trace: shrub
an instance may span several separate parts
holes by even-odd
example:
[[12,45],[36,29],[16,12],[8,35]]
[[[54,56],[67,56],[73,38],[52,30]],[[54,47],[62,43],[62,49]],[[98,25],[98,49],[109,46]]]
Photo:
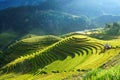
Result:
[[0,54],[2,54],[3,53],[0,49]]
[[43,70],[39,73],[42,74],[47,74],[47,72]]
[[52,73],[59,73],[59,71],[52,71]]

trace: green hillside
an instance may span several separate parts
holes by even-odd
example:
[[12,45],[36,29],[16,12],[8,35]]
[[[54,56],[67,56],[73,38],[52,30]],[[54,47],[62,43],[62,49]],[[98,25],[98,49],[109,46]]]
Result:
[[120,80],[120,13],[120,5],[119,0],[0,0],[0,80]]
[[[120,43],[120,39],[108,40],[109,41],[100,40],[83,35],[78,34],[76,35],[75,35],[63,38],[64,39],[58,38],[53,38],[51,35],[51,38],[41,37],[23,38],[23,39],[10,46],[7,51],[8,51],[17,46],[21,48],[19,50],[19,48],[14,50],[14,53],[9,53],[9,56],[14,55],[18,56],[13,58],[16,59],[7,64],[2,67],[1,68],[1,76],[0,80],[3,80],[4,78],[9,80],[16,79],[14,80],[19,80],[19,78],[27,80],[30,79],[30,80],[34,79],[33,80],[39,79],[37,80],[58,80],[70,78],[73,74],[73,76],[79,74],[83,75],[86,72],[94,70],[100,67],[102,67],[110,63],[110,60],[116,61],[116,63],[112,66],[119,64],[119,59],[115,57],[120,54]],[[104,46],[107,42],[108,43],[113,47],[110,49],[105,49]],[[15,53],[22,51],[21,49],[26,50],[30,48],[27,53],[26,51],[24,51],[25,53],[17,54]],[[25,45],[23,43],[32,43],[30,46],[26,45],[28,47],[25,47]],[[37,46],[40,45],[42,46],[38,47],[34,46],[36,42]],[[49,42],[53,42],[49,45],[51,46],[48,46]],[[44,41],[47,45],[46,47],[44,43]],[[43,46],[45,48],[42,48],[40,47]],[[33,46],[36,48],[33,48],[31,47]],[[17,45],[20,43],[21,45]],[[43,40],[43,45],[42,43]],[[31,48],[33,49],[32,51]],[[119,71],[119,66],[118,69]]]
[[46,36],[39,36],[31,35],[27,35],[23,37],[24,38],[20,40],[15,42],[7,47],[4,51],[4,54],[2,54],[4,55],[0,54],[5,57],[0,58],[1,60],[5,60],[4,61],[0,61],[1,65],[5,63],[7,63],[19,57],[24,55],[31,54],[39,50],[39,51],[56,42],[62,39],[60,38],[59,37],[50,35]]
[[10,44],[11,42],[17,38],[17,35],[13,33],[5,32],[4,33],[0,33],[0,50],[4,49],[4,48]]
[[[48,34],[53,34],[55,35],[62,34],[75,31],[78,30],[82,30],[87,29],[89,28],[89,24],[86,18],[82,17],[83,16],[78,16],[63,12],[51,10],[41,10],[39,6],[21,6],[23,7],[11,8],[10,8],[3,10],[0,11],[0,33],[3,32],[7,31],[14,32],[19,34],[23,34],[22,35],[27,33],[43,35]],[[9,13],[9,17],[8,15]],[[69,29],[68,27],[69,25]]]

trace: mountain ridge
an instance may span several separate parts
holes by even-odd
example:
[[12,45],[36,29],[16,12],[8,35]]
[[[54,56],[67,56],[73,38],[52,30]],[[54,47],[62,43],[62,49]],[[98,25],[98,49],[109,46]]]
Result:
[[[32,31],[35,32],[44,32],[39,34],[58,34],[71,32],[77,30],[83,30],[90,27],[87,26],[89,26],[88,22],[85,18],[81,17],[74,16],[67,13],[55,11],[53,10],[40,10],[40,9],[37,5],[36,7],[30,6],[24,6],[26,7],[11,8],[1,11],[0,12],[0,27],[1,25],[0,31],[1,29],[0,33],[1,32],[6,30],[15,32],[14,31],[21,33],[28,33]],[[39,31],[34,31],[34,29],[38,30]],[[70,28],[67,28],[68,27]]]

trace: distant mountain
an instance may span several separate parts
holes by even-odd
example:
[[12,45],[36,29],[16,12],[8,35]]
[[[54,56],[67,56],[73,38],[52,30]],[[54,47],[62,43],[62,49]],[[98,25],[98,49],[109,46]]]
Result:
[[62,11],[76,15],[85,15],[89,17],[91,17],[100,16],[105,14],[114,15],[119,15],[120,9],[119,0],[113,0],[115,1],[111,0],[46,0],[41,6],[42,8],[47,9],[52,9]]
[[107,14],[108,15],[119,15],[120,9],[119,0],[4,0],[4,1],[2,0],[0,3],[0,9],[4,9],[10,7],[14,7],[30,5],[30,6],[33,5],[35,5],[33,6],[39,5],[39,8],[40,6],[42,10],[53,10],[65,12],[76,15],[85,15],[89,17],[92,17],[99,16]]
[[92,20],[93,23],[97,25],[102,26],[108,23],[119,22],[120,22],[120,16],[107,15],[103,15],[101,16],[96,18]]
[[89,28],[89,24],[86,18],[85,17],[81,17],[65,13],[61,12],[59,12],[51,10],[41,10],[39,6],[27,6],[23,7],[11,8],[4,10],[0,11],[0,32],[9,31],[17,32],[18,33],[22,34],[26,33],[30,33],[47,34],[60,34],[67,33],[69,32],[82,30],[87,29]]
[[0,10],[12,7],[16,7],[30,5],[40,5],[41,4],[45,1],[47,0],[0,0]]

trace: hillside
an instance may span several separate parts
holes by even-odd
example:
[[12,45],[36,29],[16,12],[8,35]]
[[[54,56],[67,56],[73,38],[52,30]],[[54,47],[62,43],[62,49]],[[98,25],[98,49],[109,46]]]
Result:
[[103,15],[98,17],[97,17],[93,19],[92,18],[93,23],[100,27],[102,26],[106,26],[104,25],[115,22],[120,22],[120,16],[107,15]]
[[1,4],[0,9],[1,10],[11,7],[16,7],[28,5],[38,5],[42,4],[45,0],[0,0],[0,6]]
[[101,16],[105,14],[112,15],[119,15],[120,9],[119,11],[120,5],[118,4],[119,2],[119,0],[113,0],[115,1],[109,0],[91,0],[93,1],[87,0],[78,0],[80,1],[76,0],[71,0],[73,1],[67,0],[47,0],[42,4],[40,5],[42,9],[45,9],[50,10],[48,9],[52,10],[51,9],[53,10],[65,12],[70,13],[75,15],[79,15],[79,16],[83,15],[87,16],[91,18]]
[[[80,5],[82,6],[77,5],[79,4],[75,5],[79,7],[75,8],[77,7],[73,7],[76,3],[77,1],[76,0],[72,2],[67,0],[66,1],[66,3],[63,2],[65,1],[61,1],[59,0],[54,2],[54,0],[53,1],[54,3],[49,2],[49,0],[44,2],[42,3],[44,4],[33,6],[34,5],[29,5],[11,8],[8,8],[0,11],[0,33],[5,31],[8,32],[13,32],[18,34],[22,34],[22,35],[27,33],[43,35],[46,34],[52,34],[57,35],[71,32],[94,28],[95,26],[100,27],[104,27],[102,26],[108,23],[117,22],[119,22],[120,20],[120,16],[118,15],[114,15],[116,16],[110,15],[112,14],[105,15],[100,12],[100,13],[93,9],[91,10],[91,7],[94,8],[95,6],[88,6]],[[97,13],[95,14],[99,16],[95,16],[89,17],[86,15],[96,15],[92,13]],[[85,3],[85,1],[80,1],[83,3]],[[84,8],[88,10],[83,11],[81,11],[85,9]],[[65,4],[69,4],[66,7]],[[72,9],[74,11],[72,11],[68,9]],[[76,10],[79,13],[75,13]],[[86,3],[86,5],[89,4],[89,3]],[[87,13],[89,12],[93,12],[91,13]],[[32,0],[30,2],[31,4]],[[92,3],[92,2],[90,3],[91,5]],[[91,11],[89,11],[90,9]],[[56,5],[53,5],[54,4]],[[60,6],[61,5],[63,6]],[[69,11],[66,11],[67,10]]]
[[28,35],[24,37],[22,37],[24,38],[20,40],[15,42],[11,43],[11,45],[9,45],[3,52],[5,53],[2,55],[0,55],[4,57],[0,58],[0,60],[3,60],[1,61],[0,62],[0,66],[4,64],[8,63],[13,60],[20,57],[21,56],[28,55],[26,54],[31,54],[39,50],[39,51],[43,49],[56,42],[60,40],[61,40],[61,38],[54,36],[49,35],[47,36],[36,36]]
[[42,35],[45,34],[62,34],[75,31],[78,30],[82,30],[87,29],[89,28],[89,24],[87,20],[83,17],[81,17],[73,15],[67,13],[59,12],[52,10],[40,10],[40,7],[38,6],[22,6],[24,7],[11,8],[0,11],[0,32],[9,31],[21,34],[30,33]]
[[16,38],[20,37],[16,35],[18,34],[13,33],[9,33],[5,32],[4,33],[0,33],[0,50],[2,50],[9,45],[12,41],[16,40]]
[[120,23],[118,22],[113,22],[115,23],[106,24],[104,28],[99,28],[91,30],[85,31],[85,33],[83,33],[91,37],[99,39],[109,41],[107,40],[118,39],[120,38]]
[[0,9],[5,9],[9,7],[19,7],[29,5],[35,6],[37,5],[38,7],[38,4],[40,8],[46,10],[53,10],[65,12],[75,15],[80,15],[78,16],[84,15],[90,17],[100,16],[105,14],[112,15],[119,15],[120,9],[119,0],[97,0],[99,1],[94,0],[90,1],[91,0],[71,0],[73,1],[67,0],[0,0]]
[[[81,74],[86,73],[83,71],[90,71],[98,68],[105,64],[112,59],[114,60],[117,54],[118,55],[120,51],[120,48],[115,46],[120,46],[118,43],[120,41],[119,39],[106,41],[102,40],[100,40],[86,36],[82,35],[72,35],[74,36],[66,37],[55,43],[47,47],[42,50],[36,50],[30,54],[27,54],[19,57],[7,64],[2,67],[1,70],[2,73],[6,73],[7,71],[7,74],[1,74],[2,77],[0,79],[2,80],[3,78],[10,79],[14,79],[19,80],[20,77],[27,80],[29,76],[29,79],[33,79],[50,80],[50,79],[57,80],[64,79],[72,75],[79,74],[79,71]],[[104,49],[104,44],[105,44],[107,43],[111,44],[112,48],[107,50]],[[32,40],[28,38],[28,41],[26,38],[21,41],[33,42],[38,40],[35,38]],[[13,73],[17,73],[19,76],[14,77],[16,74]],[[13,76],[10,78],[6,78],[10,76]],[[16,46],[21,46],[19,45],[13,45]],[[32,75],[35,74],[34,76]],[[47,41],[48,43],[48,40]]]
[[0,0],[0,80],[120,80],[120,13],[119,15],[120,9],[120,5],[119,0]]

